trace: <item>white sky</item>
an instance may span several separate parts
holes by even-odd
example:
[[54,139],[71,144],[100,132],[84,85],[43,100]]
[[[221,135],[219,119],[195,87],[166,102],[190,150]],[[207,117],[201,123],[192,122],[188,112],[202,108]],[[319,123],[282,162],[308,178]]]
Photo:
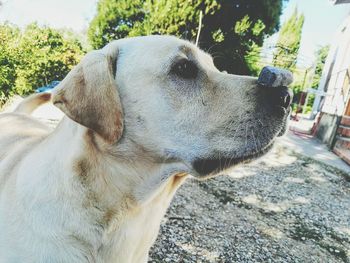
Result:
[[4,4],[0,12],[0,22],[9,21],[22,27],[32,22],[36,21],[40,24],[58,28],[69,28],[78,31],[84,30],[88,27],[89,21],[94,17],[97,0],[3,0]]

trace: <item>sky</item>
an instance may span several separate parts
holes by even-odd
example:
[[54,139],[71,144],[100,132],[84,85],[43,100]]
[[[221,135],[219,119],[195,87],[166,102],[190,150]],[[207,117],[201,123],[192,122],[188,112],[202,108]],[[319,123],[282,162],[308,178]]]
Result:
[[[329,0],[289,0],[280,19],[281,25],[290,17],[296,7],[300,13],[305,14],[305,19],[299,53],[299,58],[303,59],[300,63],[307,67],[311,65],[313,61],[315,53],[320,47],[329,44],[331,44],[336,31],[350,12],[350,4],[335,5],[331,4]],[[266,41],[265,46],[269,42],[275,42],[278,37],[277,33]]]
[[3,6],[0,12],[0,22],[8,21],[22,27],[30,23],[35,21],[42,25],[46,25],[57,28],[69,28],[77,31],[81,31],[87,28],[90,20],[92,19],[95,13],[97,0],[3,0]]
[[[83,31],[87,29],[89,22],[93,17],[96,11],[96,5],[98,0],[1,0],[5,3],[0,11],[0,22],[8,21],[23,27],[28,24],[35,21],[42,25],[47,25],[57,28],[69,28],[78,31]],[[300,57],[305,64],[312,63],[315,51],[321,46],[331,44],[335,32],[350,11],[350,4],[339,5],[333,6],[329,0],[290,0],[288,1],[281,17],[281,24],[290,16],[296,6],[305,16],[305,20],[300,51]],[[273,44],[277,39],[277,34],[267,39],[267,44]]]

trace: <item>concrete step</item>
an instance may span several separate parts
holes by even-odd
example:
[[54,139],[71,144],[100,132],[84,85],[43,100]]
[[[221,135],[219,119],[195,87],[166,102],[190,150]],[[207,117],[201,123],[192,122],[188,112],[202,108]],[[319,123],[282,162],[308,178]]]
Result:
[[337,132],[339,134],[344,137],[346,137],[350,138],[350,126],[343,125],[339,125]]
[[342,148],[344,147],[339,147],[337,143],[336,144],[334,148],[333,147],[333,152],[336,154],[349,165],[350,165],[350,149]]
[[339,136],[337,136],[335,145],[333,149],[334,154],[335,153],[347,163],[350,165],[350,138]]
[[341,125],[350,126],[350,116],[342,116],[341,123]]
[[337,135],[336,140],[335,146],[338,146],[340,148],[350,149],[350,138],[342,137],[343,136],[338,136]]

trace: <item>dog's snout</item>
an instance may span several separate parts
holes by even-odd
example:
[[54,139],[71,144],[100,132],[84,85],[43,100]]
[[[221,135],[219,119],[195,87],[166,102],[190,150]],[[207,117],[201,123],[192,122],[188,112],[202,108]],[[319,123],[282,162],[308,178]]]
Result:
[[290,106],[291,102],[292,94],[290,90],[286,87],[279,87],[275,88],[270,88],[270,93],[268,97],[269,102],[275,106],[279,106],[284,108],[288,108]]

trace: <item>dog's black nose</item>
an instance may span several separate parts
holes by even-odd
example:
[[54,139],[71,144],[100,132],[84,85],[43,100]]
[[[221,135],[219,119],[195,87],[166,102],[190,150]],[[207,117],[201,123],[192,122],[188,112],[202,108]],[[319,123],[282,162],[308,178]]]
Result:
[[281,106],[279,107],[287,108],[290,106],[291,102],[292,94],[290,90],[286,87],[278,87],[274,88],[269,88],[269,92],[268,97],[269,102],[276,106]]
[[263,68],[260,74],[258,79],[258,83],[261,87],[266,89],[268,99],[271,104],[282,107],[287,108],[291,105],[292,92],[286,87],[293,82],[293,76],[291,72],[287,70],[267,66]]

